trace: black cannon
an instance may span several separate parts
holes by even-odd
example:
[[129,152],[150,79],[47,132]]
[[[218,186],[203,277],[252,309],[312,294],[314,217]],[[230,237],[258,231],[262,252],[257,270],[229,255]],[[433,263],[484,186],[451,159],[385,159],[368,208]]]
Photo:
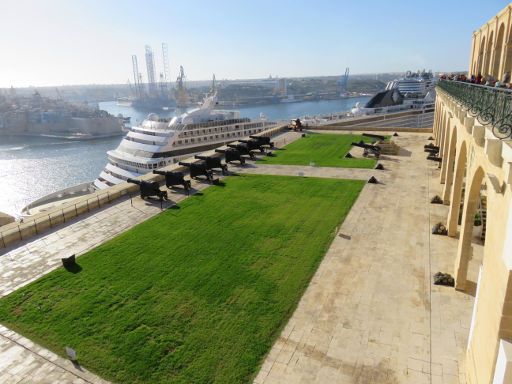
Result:
[[430,144],[424,145],[424,149],[436,149],[438,152],[440,148],[432,143],[428,143]]
[[381,157],[380,156],[380,148],[377,146],[371,144],[367,144],[362,141],[358,142],[360,143],[356,143],[352,142],[352,146],[354,146],[359,147],[364,149],[363,156],[366,157],[370,154],[372,154],[377,158]]
[[229,163],[233,161],[239,161],[241,165],[245,165],[245,158],[243,158],[238,150],[234,148],[229,148],[225,149],[215,149],[215,152],[219,153],[223,153],[225,156],[225,163]]
[[247,143],[244,143],[240,142],[240,143],[233,144],[235,143],[227,144],[228,147],[236,149],[240,154],[241,155],[247,155],[252,159],[254,159],[254,155],[249,148]]
[[430,160],[435,161],[441,163],[442,163],[442,158],[434,155],[429,155],[428,157],[427,155],[427,160]]
[[191,184],[190,180],[186,180],[184,172],[174,171],[169,171],[153,170],[153,174],[157,174],[165,176],[165,182],[167,187],[170,188],[177,185],[182,185],[187,193],[191,190]]
[[183,162],[179,162],[179,165],[185,166],[189,168],[191,178],[196,178],[199,176],[205,176],[208,181],[208,182],[212,183],[214,182],[212,170],[208,167],[206,162],[203,160],[198,160],[200,161],[190,162],[191,163]]
[[432,155],[434,155],[438,153],[439,152],[439,148],[424,148],[424,152],[427,152],[431,154]]
[[161,191],[160,188],[159,183],[155,181],[147,181],[128,178],[126,182],[139,185],[140,191],[140,195],[142,199],[153,196],[158,197],[160,201],[168,199],[167,191]]
[[228,171],[227,164],[222,164],[220,156],[212,156],[196,155],[195,158],[197,159],[204,160],[209,168],[212,169],[220,169],[223,175],[227,174]]
[[267,145],[271,148],[274,148],[274,142],[272,142],[270,137],[260,136],[248,136],[252,139],[254,139],[258,141],[261,146],[266,145]]
[[255,139],[249,138],[251,139],[240,139],[239,142],[244,143],[246,143],[249,149],[249,151],[255,150],[259,150],[262,153],[266,152],[265,151],[263,147],[263,144],[260,144],[260,141]]
[[362,136],[378,139],[378,140],[383,141],[385,140],[385,136],[373,134],[365,133],[363,133]]

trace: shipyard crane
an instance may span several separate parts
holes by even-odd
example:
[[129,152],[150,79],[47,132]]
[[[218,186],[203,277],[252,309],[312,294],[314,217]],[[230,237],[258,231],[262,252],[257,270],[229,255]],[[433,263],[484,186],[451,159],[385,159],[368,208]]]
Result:
[[148,85],[148,92],[151,96],[152,95],[156,93],[155,72],[154,57],[152,48],[148,45],[146,45],[145,48],[145,57],[147,73]]
[[214,73],[213,75],[212,82],[210,92],[212,95],[216,93],[217,89],[216,78]]
[[345,71],[345,74],[341,76],[337,83],[338,83],[339,95],[341,97],[347,96],[347,89],[349,74],[349,68],[347,67]]
[[166,43],[162,43],[162,49],[163,69],[163,78],[165,82],[166,88],[168,88],[168,86],[171,81],[170,70],[170,66],[168,54],[168,47]]
[[177,103],[177,107],[180,108],[185,108],[189,105],[189,100],[187,92],[185,86],[185,76],[183,66],[180,66],[180,71],[176,81]]
[[58,88],[56,87],[55,86],[55,91],[57,95],[57,100],[62,100],[62,97],[60,92]]
[[142,90],[141,88],[142,76],[139,71],[137,57],[136,55],[132,55],[132,63],[134,82],[135,92],[135,96],[140,98],[141,96],[142,98]]

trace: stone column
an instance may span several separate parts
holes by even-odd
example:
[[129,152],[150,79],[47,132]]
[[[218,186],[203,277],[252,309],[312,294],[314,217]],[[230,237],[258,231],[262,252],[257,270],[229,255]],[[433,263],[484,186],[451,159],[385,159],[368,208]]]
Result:
[[440,177],[440,183],[443,184],[445,183],[447,164],[448,152],[449,144],[451,136],[451,122],[452,118],[447,118],[445,125],[445,133],[442,147],[440,147],[440,156],[442,157]]
[[444,107],[441,107],[440,109],[440,113],[438,119],[439,122],[438,127],[435,138],[435,144],[436,146],[440,146],[443,132],[444,117],[445,113]]
[[455,281],[455,288],[459,290],[465,290],[467,277],[468,265],[472,255],[472,243],[474,220],[478,201],[480,197],[480,190],[483,177],[483,171],[479,168],[474,174],[470,182],[466,182],[466,192],[465,194],[461,229],[456,260],[455,263],[455,271],[454,275]]
[[465,143],[456,154],[456,159],[455,176],[453,181],[453,185],[451,189],[450,206],[448,216],[447,224],[448,236],[454,237],[457,235],[459,211],[460,211],[460,204],[462,196],[462,185],[466,169],[467,151]]
[[443,190],[442,198],[443,200],[443,204],[448,205],[450,201],[452,186],[453,177],[454,173],[456,152],[457,140],[457,135],[456,128],[454,126],[448,152],[446,159],[443,158],[443,162],[446,162],[446,171],[445,184]]

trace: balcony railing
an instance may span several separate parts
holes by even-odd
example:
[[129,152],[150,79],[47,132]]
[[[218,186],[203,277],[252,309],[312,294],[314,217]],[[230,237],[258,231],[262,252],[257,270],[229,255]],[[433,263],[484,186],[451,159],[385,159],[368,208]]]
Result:
[[456,81],[444,80],[440,80],[437,85],[440,89],[444,91],[456,101],[483,125],[490,126],[494,135],[500,139],[504,139],[512,137],[512,91],[507,89],[486,86]]

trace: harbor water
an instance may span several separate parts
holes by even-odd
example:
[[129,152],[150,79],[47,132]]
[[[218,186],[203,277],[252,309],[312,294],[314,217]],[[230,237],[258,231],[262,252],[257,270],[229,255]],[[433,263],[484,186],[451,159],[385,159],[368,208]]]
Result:
[[[8,214],[17,216],[26,205],[48,194],[67,187],[94,180],[104,167],[107,161],[106,152],[119,144],[121,137],[83,141],[72,141],[56,139],[25,137],[0,137],[0,211]],[[260,117],[260,113],[265,114],[269,120],[286,120],[300,116],[309,115],[319,115],[350,110],[357,102],[365,103],[369,98],[365,97],[333,100],[314,101],[236,108],[232,108],[240,111],[241,116],[256,119]],[[146,117],[148,113],[117,105],[115,101],[100,103],[99,107],[115,115],[131,116],[133,125],[140,122]],[[173,116],[173,111],[156,112],[162,117]]]

